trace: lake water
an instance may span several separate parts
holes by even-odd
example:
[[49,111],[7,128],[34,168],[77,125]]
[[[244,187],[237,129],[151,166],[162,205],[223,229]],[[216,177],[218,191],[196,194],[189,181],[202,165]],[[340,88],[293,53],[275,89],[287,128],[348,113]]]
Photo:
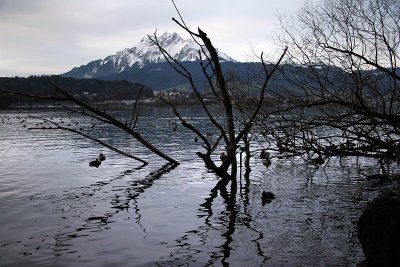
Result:
[[[78,123],[96,133],[104,140],[147,160],[151,163],[143,168],[136,162],[71,133],[56,131],[26,130],[40,121],[23,119],[28,115],[52,117],[61,122],[64,112],[52,109],[20,109],[0,111],[0,222],[0,266],[246,266],[354,266],[364,258],[356,235],[356,222],[367,202],[386,188],[398,187],[396,183],[380,184],[366,180],[365,175],[376,171],[371,163],[364,160],[344,159],[342,166],[333,158],[325,169],[308,168],[302,161],[275,160],[267,170],[256,156],[253,160],[249,187],[239,191],[230,207],[219,194],[208,209],[202,205],[208,198],[219,178],[206,170],[203,163],[194,153],[202,148],[193,141],[193,134],[179,126],[175,133],[167,123],[173,116],[168,108],[141,108],[138,130],[165,152],[182,163],[173,169],[164,161],[150,153],[124,134],[99,125],[92,129],[92,120],[83,117],[63,118],[63,124]],[[198,108],[183,108],[182,114],[189,117],[200,128],[206,129],[204,117]],[[108,157],[99,168],[89,167],[88,163],[102,152]],[[276,199],[264,207],[261,202],[262,190],[274,192]],[[123,110],[117,116],[128,116]]]

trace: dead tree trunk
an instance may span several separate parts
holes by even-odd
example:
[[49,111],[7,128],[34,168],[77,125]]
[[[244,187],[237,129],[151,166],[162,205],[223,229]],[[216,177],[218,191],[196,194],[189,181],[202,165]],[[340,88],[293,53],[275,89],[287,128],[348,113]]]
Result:
[[[235,125],[233,98],[229,84],[224,76],[217,50],[215,48],[205,32],[198,28],[197,33],[190,30],[180,15],[179,11],[180,20],[173,18],[173,21],[186,31],[199,46],[200,67],[206,80],[207,80],[209,89],[222,108],[225,122],[222,125],[211,112],[194,80],[190,71],[167,51],[159,41],[157,35],[149,36],[150,40],[158,47],[171,67],[180,74],[186,78],[189,83],[215,131],[219,137],[214,143],[210,143],[206,136],[193,125],[182,117],[176,107],[170,102],[164,99],[171,107],[183,126],[192,131],[203,143],[204,152],[197,152],[197,154],[204,162],[207,168],[211,170],[222,178],[220,183],[224,188],[230,182],[232,182],[233,190],[236,185],[237,167],[236,155],[244,136],[246,136],[252,128],[254,121],[258,115],[264,100],[264,96],[267,85],[271,77],[285,54],[287,49],[285,49],[276,65],[269,72],[261,56],[262,63],[264,68],[264,80],[259,89],[260,93],[259,98],[255,106],[251,107],[251,112],[245,116],[246,120],[239,122],[243,125]],[[218,164],[212,157],[215,152],[216,148],[221,146],[225,149],[222,156],[220,157],[222,163]],[[236,133],[234,129],[242,129]]]

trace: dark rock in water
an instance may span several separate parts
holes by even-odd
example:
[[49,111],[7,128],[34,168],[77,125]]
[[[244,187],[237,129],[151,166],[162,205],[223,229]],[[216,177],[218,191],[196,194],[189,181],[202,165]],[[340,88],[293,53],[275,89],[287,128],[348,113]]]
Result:
[[357,227],[358,231],[358,235],[366,260],[367,266],[400,266],[400,192],[390,191],[379,196],[368,204],[366,208],[363,212],[358,221]]
[[366,261],[367,260],[364,260],[360,262],[355,266],[358,267],[368,267],[368,265]]
[[266,203],[270,203],[274,198],[275,200],[275,195],[271,192],[267,192],[263,191],[262,194],[262,203],[263,207]]

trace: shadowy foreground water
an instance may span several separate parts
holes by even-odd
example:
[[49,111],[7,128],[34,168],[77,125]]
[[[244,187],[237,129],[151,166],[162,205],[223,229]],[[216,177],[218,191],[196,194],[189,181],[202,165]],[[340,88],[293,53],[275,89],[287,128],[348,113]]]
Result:
[[[324,169],[307,166],[300,160],[274,160],[272,166],[265,168],[257,157],[252,159],[253,171],[247,181],[242,177],[236,194],[214,190],[218,178],[208,172],[194,153],[202,148],[193,141],[193,136],[181,127],[175,132],[167,124],[173,118],[167,109],[144,110],[139,129],[155,143],[183,164],[175,167],[166,164],[121,134],[97,125],[92,130],[102,132],[104,139],[123,147],[152,162],[142,169],[138,163],[122,157],[70,133],[42,131],[28,131],[24,119],[33,110],[0,111],[0,144],[2,155],[0,166],[0,215],[1,221],[0,244],[0,266],[7,266],[300,266],[354,266],[364,258],[357,239],[356,222],[367,202],[386,189],[399,187],[397,181],[380,182],[366,180],[365,175],[376,172],[373,162],[360,159],[344,159],[340,165],[338,159],[332,159]],[[196,108],[186,110],[185,116],[190,116],[200,127],[205,119]],[[99,168],[89,167],[88,162],[102,152],[108,157]],[[271,203],[262,205],[261,194],[263,190],[273,192],[276,197]],[[57,110],[34,110],[36,115],[63,116]],[[91,125],[91,121],[84,118],[72,118],[85,126]]]

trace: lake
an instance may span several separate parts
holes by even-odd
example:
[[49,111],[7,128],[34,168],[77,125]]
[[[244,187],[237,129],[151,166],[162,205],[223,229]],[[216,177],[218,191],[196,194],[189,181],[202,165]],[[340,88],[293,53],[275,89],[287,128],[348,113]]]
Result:
[[[48,108],[0,110],[0,218],[1,222],[0,241],[0,266],[262,266],[354,266],[364,258],[357,237],[356,222],[366,204],[385,189],[398,187],[398,182],[381,184],[365,179],[366,175],[377,171],[375,161],[348,158],[339,163],[338,159],[332,159],[325,168],[310,167],[300,160],[274,160],[270,168],[265,168],[257,156],[251,160],[253,170],[250,175],[250,186],[239,190],[230,208],[220,195],[213,199],[211,209],[204,206],[219,178],[207,171],[202,162],[194,153],[202,148],[193,141],[194,135],[179,125],[176,132],[167,124],[175,118],[169,108],[140,107],[141,116],[137,130],[163,151],[179,161],[180,165],[173,168],[163,160],[151,154],[134,140],[108,126],[94,124],[91,119],[78,116],[66,118],[61,110]],[[44,130],[26,130],[30,127],[40,126],[40,120],[34,119],[25,120],[27,115],[52,118],[66,125],[76,123],[100,136],[103,140],[149,161],[149,165],[141,168],[139,163],[115,153],[91,141],[68,132]],[[189,117],[197,127],[207,131],[206,119],[198,107],[181,108],[182,115]],[[274,192],[276,198],[270,203],[262,206],[261,195],[262,190]],[[104,153],[107,158],[99,168],[90,167],[88,163],[100,154]],[[128,110],[114,111],[115,116],[130,118]]]

